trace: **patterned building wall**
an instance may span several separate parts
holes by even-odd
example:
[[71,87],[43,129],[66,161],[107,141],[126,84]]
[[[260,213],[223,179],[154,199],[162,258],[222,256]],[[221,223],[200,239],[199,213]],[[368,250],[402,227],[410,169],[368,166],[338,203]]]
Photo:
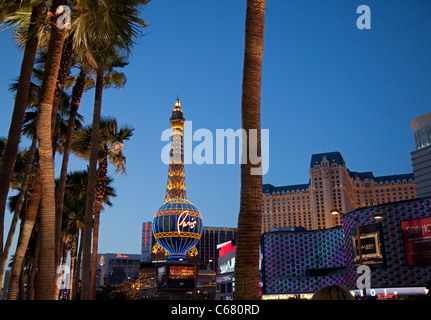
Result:
[[372,270],[371,277],[371,287],[375,288],[394,287],[418,287],[425,286],[427,281],[431,279],[431,265],[408,266],[406,260],[406,255],[401,227],[402,220],[408,220],[431,217],[431,199],[420,199],[422,200],[404,201],[390,205],[386,205],[371,207],[367,209],[356,210],[360,217],[360,225],[375,223],[374,214],[378,213],[382,215],[383,248],[386,261],[386,267]]
[[[329,229],[300,232],[287,231],[266,233],[262,235],[262,246],[263,266],[262,271],[264,290],[264,294],[312,293],[324,286],[335,283],[343,284],[351,289],[356,289],[356,280],[358,275],[353,264],[353,251],[350,230],[357,227],[354,219],[345,216],[342,220],[342,226]],[[427,281],[431,279],[431,265],[411,266],[407,265],[401,226],[401,221],[427,217],[431,217],[431,203],[430,199],[403,201],[391,204],[362,208],[349,213],[359,217],[359,225],[363,226],[378,223],[382,224],[382,248],[386,263],[385,267],[372,270],[371,277],[371,288],[398,287],[416,287],[425,286]],[[310,276],[310,272],[315,272],[320,270],[327,275]],[[378,213],[384,218],[378,221],[373,216]]]
[[266,294],[277,293],[307,293],[316,291],[320,287],[333,283],[342,283],[347,282],[345,278],[347,273],[313,277],[307,276],[310,270],[317,270],[346,268],[346,255],[344,249],[344,234],[341,227],[330,228],[332,229],[300,232],[285,231],[265,233],[262,237],[263,251],[263,281],[264,289]]

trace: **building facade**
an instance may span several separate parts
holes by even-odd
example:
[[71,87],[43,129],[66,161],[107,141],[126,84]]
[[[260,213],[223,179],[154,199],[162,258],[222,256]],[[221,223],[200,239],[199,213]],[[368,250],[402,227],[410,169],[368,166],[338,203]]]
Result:
[[[289,295],[300,295],[310,296],[322,287],[337,283],[342,284],[354,292],[355,296],[361,298],[363,293],[357,287],[359,257],[357,229],[360,235],[362,264],[367,265],[371,271],[370,286],[366,291],[367,295],[380,299],[394,298],[398,295],[424,295],[431,280],[431,198],[398,201],[392,203],[362,207],[351,211],[349,215],[342,218],[342,226],[319,230],[276,230],[262,234],[262,270],[264,293],[267,297],[280,299]],[[355,227],[357,218],[359,228]]]
[[[98,268],[103,278],[109,278],[113,273],[114,269],[121,269],[124,271],[125,277],[131,279],[135,279],[139,276],[140,260],[141,256],[138,254],[112,253],[97,254],[98,260]],[[101,281],[100,285],[101,287],[105,281]]]
[[411,153],[413,170],[415,179],[417,196],[420,198],[431,197],[431,113],[426,114],[416,118],[411,122],[411,126],[414,132],[415,144],[415,150]]
[[331,214],[331,209],[337,209],[342,212],[347,212],[358,208],[372,205],[385,204],[391,202],[416,198],[416,192],[413,174],[405,174],[375,177],[372,172],[353,172],[348,169],[342,155],[338,152],[330,152],[312,155],[309,169],[310,179],[308,184],[275,187],[270,184],[263,184],[262,215],[262,232],[267,232],[275,228],[284,227],[303,227],[308,230],[313,230],[330,228],[341,225],[340,218]]

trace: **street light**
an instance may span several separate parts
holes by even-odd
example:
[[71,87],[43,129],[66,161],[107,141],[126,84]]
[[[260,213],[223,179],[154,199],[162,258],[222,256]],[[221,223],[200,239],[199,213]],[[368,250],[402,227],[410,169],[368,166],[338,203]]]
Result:
[[210,265],[213,261],[214,260],[210,259],[209,258],[207,266],[207,270],[210,270]]
[[[341,212],[337,209],[332,209],[331,212],[332,215],[336,215],[347,216],[354,219],[356,223],[356,228],[358,243],[357,248],[358,246],[359,264],[362,265],[362,256],[361,241],[359,227],[359,218],[348,213],[345,213]],[[376,219],[382,219],[382,215],[378,214],[375,214],[374,217]],[[364,299],[367,299],[366,293],[366,289],[364,286],[363,291],[363,295]]]

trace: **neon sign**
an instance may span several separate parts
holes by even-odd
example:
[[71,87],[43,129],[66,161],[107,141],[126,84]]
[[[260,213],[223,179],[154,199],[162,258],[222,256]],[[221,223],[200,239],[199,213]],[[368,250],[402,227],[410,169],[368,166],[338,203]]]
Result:
[[188,222],[186,220],[189,214],[188,211],[183,211],[178,218],[177,223],[177,229],[178,233],[182,233],[181,232],[180,228],[185,228],[189,226],[190,226],[190,229],[194,229],[197,222],[198,221],[194,221],[194,217],[191,217]]
[[431,233],[431,224],[424,224],[420,226],[411,226],[406,227],[407,235],[409,236],[418,234],[422,233],[423,236],[426,233]]
[[172,279],[184,279],[193,278],[195,275],[195,267],[191,266],[169,266],[169,278]]
[[203,228],[201,215],[196,207],[192,203],[185,199],[179,198],[174,198],[166,201],[159,209],[154,216],[152,226],[152,234],[160,246],[168,252],[168,259],[172,260],[185,259],[188,251],[192,249],[197,243],[201,237]]
[[148,247],[149,235],[149,223],[147,222],[145,223],[144,236],[144,247]]
[[128,258],[128,255],[123,255],[119,253],[117,253],[116,256],[116,258]]

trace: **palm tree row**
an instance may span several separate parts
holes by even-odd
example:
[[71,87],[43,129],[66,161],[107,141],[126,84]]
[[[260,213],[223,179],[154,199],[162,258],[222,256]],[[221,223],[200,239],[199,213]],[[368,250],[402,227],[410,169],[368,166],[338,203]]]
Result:
[[[24,212],[18,245],[13,262],[21,260],[21,264],[11,271],[11,278],[19,274],[29,247],[31,234],[35,232],[35,245],[27,274],[34,285],[34,299],[56,299],[58,294],[55,288],[56,268],[65,252],[70,248],[73,271],[76,275],[81,262],[82,293],[81,299],[93,299],[90,268],[92,235],[97,236],[98,218],[95,214],[104,186],[106,194],[106,158],[99,158],[102,98],[105,74],[114,68],[123,66],[136,40],[145,24],[139,17],[141,9],[150,0],[54,0],[50,1],[36,0],[1,0],[0,5],[0,23],[6,23],[16,28],[16,33],[25,35],[16,37],[24,52],[10,128],[0,170],[0,254],[4,258],[3,245],[4,213],[8,194],[17,162],[17,157],[35,58],[42,46],[46,47],[46,59],[40,88],[37,100],[37,122],[32,141],[38,144],[37,154],[38,161],[32,177],[28,177],[28,191],[22,197]],[[247,158],[247,163],[241,165],[241,198],[238,225],[237,261],[235,269],[236,285],[236,297],[240,299],[258,299],[258,269],[262,176],[250,174],[257,167]],[[260,157],[260,99],[265,9],[265,0],[247,0],[243,80],[241,111],[242,115],[242,126],[248,133],[252,129],[257,129],[256,154]],[[92,71],[95,79],[95,97],[91,131],[87,129],[89,137],[89,149],[85,156],[89,161],[85,197],[81,193],[80,208],[85,208],[81,225],[76,217],[72,223],[63,214],[70,211],[67,195],[67,166],[74,133],[73,127],[76,103],[79,105],[83,90],[79,88],[78,80],[83,81]],[[62,173],[58,184],[57,201],[54,172],[55,138],[56,107],[65,86],[65,78],[72,67],[70,52],[78,62],[81,79],[77,78],[75,94],[75,107],[71,107],[69,123],[71,137],[65,145]],[[62,5],[69,5],[72,9],[72,29],[60,29],[56,22],[63,12],[56,10]],[[65,224],[68,230],[82,228],[79,249],[77,251],[77,233],[69,236],[60,231]],[[115,151],[121,150],[122,141],[110,147]],[[16,293],[12,292],[10,299],[16,298]],[[33,297],[33,292],[29,291],[28,296]],[[21,23],[15,22],[21,17]]]
[[[35,154],[37,137],[35,135],[36,115],[31,106],[26,113],[23,129],[24,135],[32,137],[32,144],[28,154],[22,151],[18,155],[11,186],[20,190],[19,195],[13,198],[15,204],[11,207],[14,214],[13,222],[11,225],[2,261],[1,276],[3,273],[18,218],[21,213],[22,227],[17,248],[12,266],[8,299],[15,299],[18,291],[18,281],[22,275],[22,267],[31,237],[36,227],[37,208],[40,200],[40,183],[36,180],[32,183],[37,188],[32,188],[30,193],[26,193],[30,176],[34,177],[38,163],[37,159],[33,162]],[[107,175],[107,159],[114,165],[116,173],[125,173],[125,157],[122,151],[123,142],[127,140],[132,136],[133,128],[125,126],[119,128],[114,118],[102,119],[99,151],[100,163],[98,170],[97,200],[95,210],[95,221],[99,220],[102,203],[111,204],[108,197],[116,196],[109,186],[111,180]],[[91,131],[91,126],[82,127],[80,122],[82,118],[78,113],[74,132],[75,132],[72,148],[73,152],[80,157],[85,158],[89,151]],[[72,211],[76,219],[83,220],[84,215],[85,199],[82,187],[88,182],[72,183],[74,187],[79,189],[76,197],[77,191],[67,194],[67,188],[69,184],[70,174],[66,180],[64,201],[68,201],[62,213],[71,212],[70,205],[81,205],[80,212],[76,210]],[[65,123],[68,104],[65,98],[58,108],[62,116],[57,117],[55,135],[59,138],[56,144],[59,150],[65,150],[66,139],[64,132],[69,129]],[[63,264],[65,261],[65,255],[68,247],[76,242],[78,234],[65,235],[64,224],[61,229],[59,251],[63,253]],[[93,257],[97,257],[97,249],[98,227],[95,222],[93,237]],[[24,196],[28,197],[25,202],[30,199],[30,210],[21,210]],[[3,138],[0,145],[0,161],[2,158],[7,140]],[[66,216],[65,222],[70,221],[70,217]],[[34,101],[34,97],[29,97],[29,101]],[[57,293],[61,287],[56,286]],[[80,85],[78,81],[74,87]],[[95,274],[94,267],[91,272]],[[91,266],[96,267],[96,262]],[[37,69],[35,74],[39,74]],[[24,211],[29,213],[24,215]]]
[[[132,136],[133,129],[129,127],[119,129],[114,119],[110,119],[101,124],[102,90],[107,87],[122,87],[125,83],[125,77],[114,69],[125,66],[134,43],[146,25],[139,16],[143,7],[149,0],[113,0],[67,1],[63,0],[41,1],[0,1],[0,22],[14,28],[14,37],[24,50],[21,72],[16,89],[15,104],[6,146],[2,155],[0,174],[0,253],[3,262],[8,255],[10,249],[3,245],[4,215],[7,197],[17,163],[17,156],[27,107],[37,107],[36,118],[32,127],[32,147],[27,160],[28,166],[22,182],[20,195],[16,202],[23,206],[16,211],[22,212],[20,233],[11,271],[11,286],[8,295],[8,299],[16,299],[15,283],[19,277],[32,235],[36,232],[35,237],[37,245],[28,275],[37,272],[34,294],[28,291],[28,296],[37,299],[58,299],[57,271],[67,252],[76,253],[78,234],[66,234],[64,230],[81,230],[80,243],[82,250],[81,263],[82,299],[95,298],[90,281],[91,251],[97,254],[98,225],[92,221],[98,221],[107,185],[107,164],[109,159],[120,172],[124,172],[125,158],[121,150],[123,143]],[[76,201],[68,199],[68,163],[74,140],[85,133],[90,137],[85,156],[82,149],[75,153],[89,160],[85,194],[77,202],[81,207],[82,220],[70,223],[70,216],[65,216],[65,212],[74,212],[75,218],[79,216],[76,210],[71,210],[71,205]],[[89,88],[90,78],[96,91],[91,129],[87,126],[79,134],[76,129],[79,105],[85,90]],[[64,13],[57,10],[60,5],[68,5],[72,10],[72,27],[68,29],[58,27],[57,20]],[[33,69],[38,55],[44,56],[43,72],[39,72],[40,85],[35,91],[32,79]],[[67,108],[68,119],[61,138],[56,128],[60,123],[58,117],[63,101],[69,101]],[[63,151],[61,174],[56,187],[54,172],[54,157],[57,151]],[[105,134],[105,124],[118,131]],[[99,159],[99,149],[107,148],[104,158]],[[67,97],[68,86],[70,82],[74,83],[71,94]],[[30,99],[30,93],[36,94],[37,98]],[[78,69],[76,78],[70,75]],[[37,153],[37,162],[32,161]],[[91,246],[93,233],[93,251]],[[109,83],[107,79],[116,80]]]

